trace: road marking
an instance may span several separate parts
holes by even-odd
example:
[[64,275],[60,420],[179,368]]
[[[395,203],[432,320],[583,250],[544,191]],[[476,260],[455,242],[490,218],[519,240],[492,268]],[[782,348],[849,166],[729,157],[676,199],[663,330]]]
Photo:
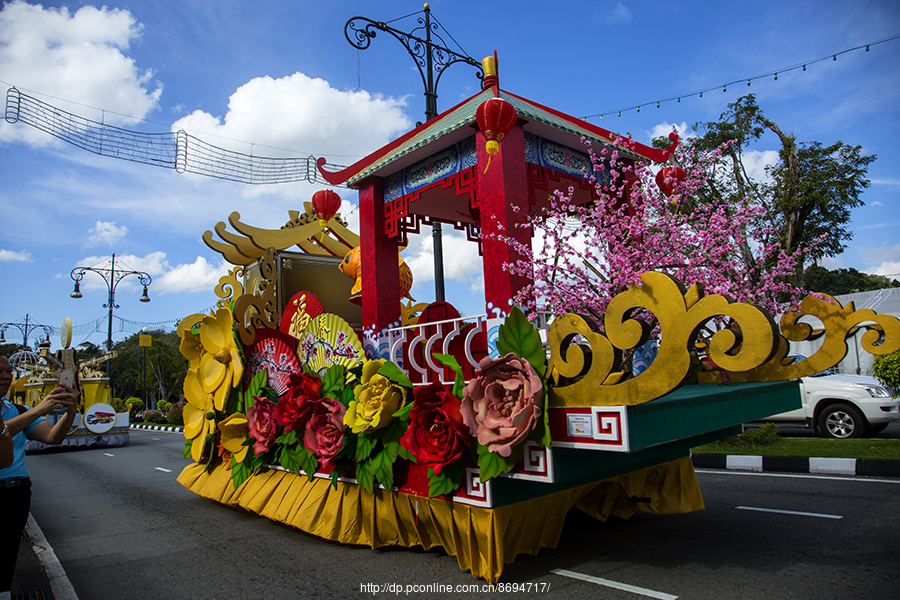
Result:
[[65,571],[52,548],[32,515],[29,515],[26,527],[26,532],[32,543],[33,548],[42,565],[50,583],[52,594],[55,600],[78,600],[78,597]]
[[150,439],[153,439],[151,440],[159,441],[160,439],[161,438],[154,437]]
[[554,569],[550,571],[555,574],[596,584],[657,599],[660,600],[677,600],[677,596],[609,580],[562,569]]
[[104,453],[105,456],[114,457],[114,455],[110,453]]
[[741,510],[745,510],[763,512],[782,514],[798,516],[806,516],[833,519],[842,519],[842,515],[836,515],[786,510],[764,508],[743,506],[737,506],[736,509]]
[[171,470],[160,467],[155,467],[155,470],[168,473],[172,472]]
[[789,478],[814,479],[832,481],[876,482],[881,483],[900,484],[900,479],[890,480],[881,479],[862,476],[850,477],[828,476],[801,474],[769,473],[712,470],[708,469],[696,469],[695,472],[699,474],[727,475],[742,476],[771,477]]

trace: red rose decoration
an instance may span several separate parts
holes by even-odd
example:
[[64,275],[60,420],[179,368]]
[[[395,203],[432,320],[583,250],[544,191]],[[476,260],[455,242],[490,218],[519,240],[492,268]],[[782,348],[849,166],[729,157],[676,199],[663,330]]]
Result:
[[345,408],[339,401],[323,397],[320,401],[312,402],[312,411],[306,425],[306,432],[304,436],[304,444],[306,448],[314,453],[319,459],[322,469],[326,469],[333,465],[339,452],[343,447],[343,440],[345,428],[344,422]]
[[469,434],[460,412],[461,402],[447,391],[440,382],[434,382],[427,386],[414,388],[414,403],[410,414],[411,422],[406,432],[400,440],[401,445],[415,456],[418,464],[431,467],[436,475],[440,475],[442,469],[462,458],[468,446]]
[[277,436],[277,418],[275,417],[276,405],[265,396],[254,396],[254,405],[247,409],[247,419],[249,434],[255,441],[253,447],[255,456],[261,456],[270,450],[274,444]]
[[288,390],[280,399],[275,408],[275,417],[279,425],[284,427],[285,433],[295,430],[303,429],[311,414],[311,403],[319,400],[321,396],[321,381],[319,377],[304,372],[291,374],[289,380]]

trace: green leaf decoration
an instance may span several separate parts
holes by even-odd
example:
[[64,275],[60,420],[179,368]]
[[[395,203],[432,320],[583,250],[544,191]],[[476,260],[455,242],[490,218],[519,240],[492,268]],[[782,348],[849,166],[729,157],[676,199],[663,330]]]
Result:
[[392,416],[397,419],[409,422],[409,416],[412,410],[413,406],[413,402],[409,402],[407,405],[395,412]]
[[279,451],[278,458],[278,463],[292,473],[299,473],[300,467],[299,458],[294,446],[285,446]]
[[465,465],[464,461],[459,461],[444,467],[440,475],[436,475],[431,467],[428,470],[429,484],[429,498],[434,498],[437,496],[449,494],[457,490],[462,484],[465,473]]
[[369,458],[379,439],[377,434],[362,432],[356,435],[356,444],[355,461],[359,463]]
[[244,462],[249,463],[249,467],[252,474],[256,474],[267,461],[262,457],[258,457],[254,456],[249,452],[248,455]]
[[396,460],[402,447],[400,444],[400,440],[405,432],[408,422],[394,419],[383,431],[382,440],[384,448],[383,452],[387,452],[392,464]]
[[338,400],[343,404],[345,408],[348,408],[350,403],[355,400],[354,392],[353,390],[354,386],[348,384],[340,393],[338,396]]
[[437,359],[444,365],[455,371],[455,380],[451,392],[457,399],[462,399],[465,386],[465,381],[462,369],[455,357],[450,355],[434,353],[433,356]]
[[184,445],[183,458],[188,459],[192,459],[192,446],[193,440],[185,439]]
[[329,475],[331,481],[331,485],[334,490],[337,490],[338,477],[339,479],[340,473],[339,469],[335,468]]
[[377,372],[393,382],[408,388],[412,388],[413,386],[407,375],[394,363],[390,361],[386,361]]
[[296,453],[300,467],[306,474],[309,481],[312,481],[318,468],[318,460],[315,454],[311,451],[305,448],[298,448]]
[[276,444],[293,445],[297,444],[299,441],[296,430],[291,430],[290,432],[286,432],[277,437],[275,441]]
[[509,473],[514,467],[518,460],[517,454],[521,455],[521,452],[513,452],[510,457],[505,458],[496,452],[490,452],[487,446],[478,445],[478,455],[479,477],[483,483],[502,474]]
[[373,458],[371,462],[375,476],[382,485],[389,490],[393,484],[393,465],[394,461],[390,457],[390,453],[386,450],[382,450]]
[[548,398],[545,392],[545,404],[543,408],[542,422],[544,430],[541,438],[539,442],[543,447],[548,448],[551,446],[551,435],[549,419],[549,407],[547,406]]
[[250,470],[246,464],[242,462],[240,463],[237,462],[232,454],[231,463],[231,470],[233,487],[236,490],[250,477]]
[[356,477],[359,485],[370,494],[373,494],[374,488],[374,469],[373,471],[372,461],[357,462]]
[[340,365],[332,365],[326,372],[322,379],[321,396],[335,399],[339,399],[340,392],[344,389],[345,376],[346,370],[344,366]]
[[401,445],[400,447],[398,456],[401,458],[406,460],[412,463],[417,464],[416,457],[409,451]]
[[514,306],[509,315],[499,329],[499,335],[497,347],[501,357],[511,352],[530,363],[540,377],[544,377],[546,369],[546,358],[539,334],[533,327],[519,307]]

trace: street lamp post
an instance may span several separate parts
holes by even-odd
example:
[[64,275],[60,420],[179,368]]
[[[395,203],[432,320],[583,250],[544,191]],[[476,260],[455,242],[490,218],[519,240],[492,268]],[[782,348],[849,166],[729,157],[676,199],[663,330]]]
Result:
[[[414,60],[419,71],[425,90],[426,110],[425,108],[426,121],[437,116],[437,88],[441,76],[450,65],[457,63],[465,63],[478,68],[477,77],[483,78],[483,66],[472,57],[452,51],[444,45],[435,44],[432,40],[433,35],[443,44],[447,44],[437,32],[438,23],[432,23],[429,3],[424,6],[424,16],[417,19],[420,26],[409,32],[403,32],[393,28],[384,23],[359,16],[351,18],[345,25],[345,37],[350,44],[361,50],[366,50],[379,31],[389,33],[403,45]],[[445,301],[445,296],[442,251],[442,231],[440,222],[434,220],[433,231],[435,289],[436,301]],[[424,39],[413,34],[423,29],[425,35]],[[358,28],[355,21],[361,21],[365,23],[364,27]]]
[[[108,302],[102,306],[108,309],[108,324],[107,351],[111,352],[113,347],[112,332],[113,310],[120,307],[115,304],[115,291],[119,282],[127,276],[136,275],[143,286],[143,293],[139,300],[143,302],[149,302],[148,289],[152,279],[149,273],[127,269],[117,269],[115,256],[113,252],[109,268],[92,266],[87,267],[79,266],[72,270],[70,274],[75,283],[73,292],[70,296],[77,299],[82,297],[80,290],[80,283],[86,272],[93,272],[101,276],[107,285],[108,289]],[[107,375],[110,375],[111,361],[107,361]]]
[[30,350],[28,343],[28,336],[36,329],[42,330],[47,338],[52,334],[52,327],[37,323],[30,319],[29,314],[25,314],[24,323],[20,322],[16,322],[0,323],[0,343],[6,343],[5,334],[8,328],[17,328],[23,336],[23,349]]

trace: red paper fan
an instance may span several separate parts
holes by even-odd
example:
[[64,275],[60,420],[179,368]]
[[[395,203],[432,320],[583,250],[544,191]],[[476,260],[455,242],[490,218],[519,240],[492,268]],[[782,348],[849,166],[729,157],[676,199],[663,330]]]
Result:
[[277,395],[281,396],[287,391],[290,375],[301,371],[300,363],[296,353],[297,340],[289,335],[277,330],[259,329],[256,333],[254,344],[246,348],[245,355],[246,363],[244,376],[248,379],[265,368],[268,372],[268,385]]
[[281,320],[279,330],[297,339],[300,339],[301,335],[310,321],[319,315],[324,313],[323,305],[316,295],[308,291],[300,291],[295,294],[286,305]]

